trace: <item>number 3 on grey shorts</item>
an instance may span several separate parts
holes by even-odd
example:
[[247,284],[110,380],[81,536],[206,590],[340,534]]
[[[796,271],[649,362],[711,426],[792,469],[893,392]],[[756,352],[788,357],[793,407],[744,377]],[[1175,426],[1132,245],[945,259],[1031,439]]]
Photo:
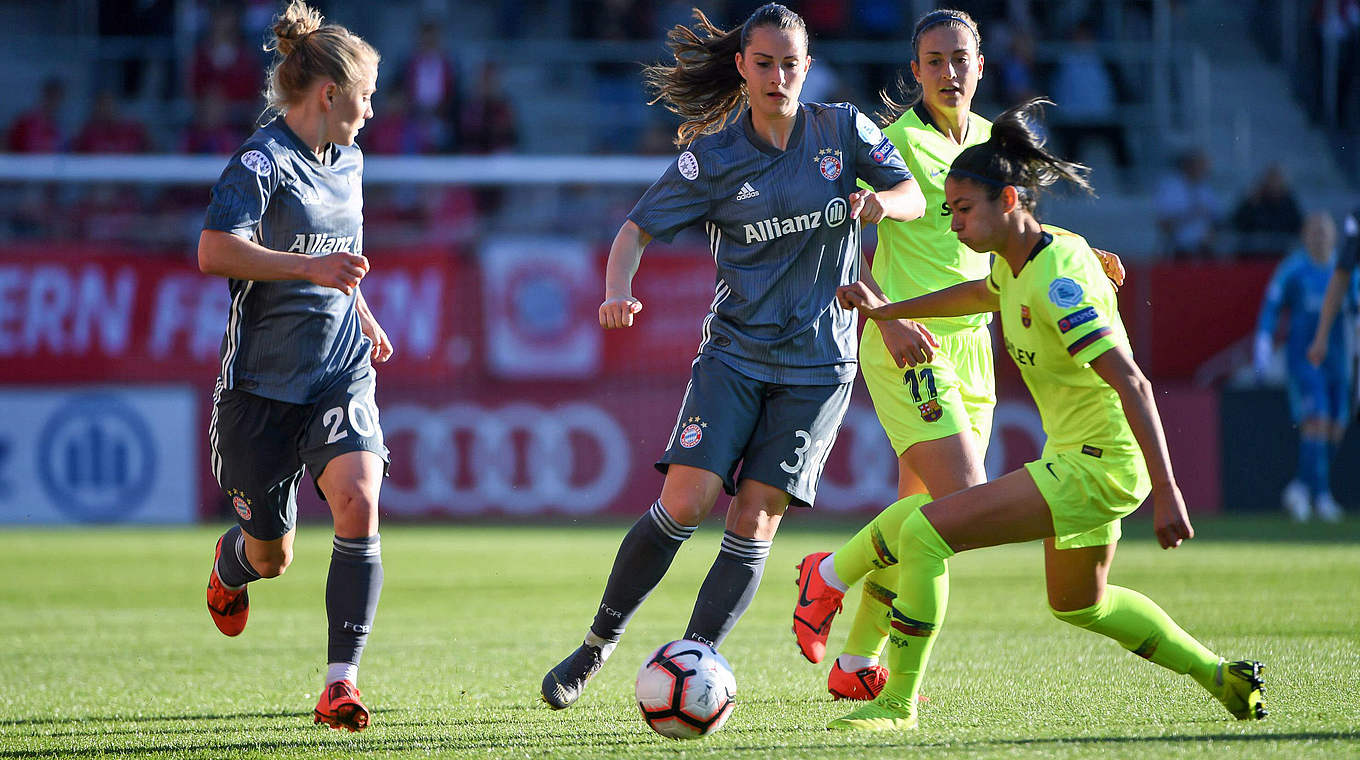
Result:
[[849,403],[852,383],[825,385],[786,385],[759,381],[743,375],[711,355],[702,355],[695,361],[686,394],[665,451],[655,467],[664,474],[672,463],[704,469],[721,476],[725,492],[734,495],[738,479],[751,479],[788,492],[794,505],[812,507],[822,471]]

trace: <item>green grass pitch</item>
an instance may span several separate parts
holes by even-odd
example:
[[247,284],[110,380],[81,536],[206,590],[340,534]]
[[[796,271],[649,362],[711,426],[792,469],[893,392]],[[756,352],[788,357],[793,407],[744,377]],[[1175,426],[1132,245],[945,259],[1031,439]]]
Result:
[[[776,541],[755,603],[722,649],[737,673],[739,705],[724,730],[701,741],[680,743],[660,738],[644,727],[631,696],[635,670],[650,649],[684,632],[694,594],[719,544],[719,521],[712,518],[684,548],[670,574],[634,620],[627,636],[580,704],[554,713],[537,700],[542,674],[580,641],[625,525],[392,525],[383,530],[386,585],[359,683],[374,714],[371,730],[351,736],[312,725],[310,714],[320,683],[325,647],[323,592],[331,538],[327,525],[302,525],[294,565],[283,578],[253,585],[249,628],[236,640],[218,635],[204,608],[203,590],[217,528],[0,529],[0,758],[368,758],[409,757],[637,758],[1138,757],[1360,758],[1360,524],[1298,526],[1267,517],[1200,519],[1200,537],[1175,552],[1157,549],[1146,521],[1128,521],[1111,580],[1149,594],[1209,646],[1231,658],[1250,656],[1266,662],[1268,720],[1236,723],[1190,680],[1141,661],[1109,640],[1058,623],[1046,611],[1038,544],[984,550],[954,558],[949,614],[927,677],[921,731],[901,734],[830,734],[823,725],[848,710],[825,693],[825,668],[801,660],[789,629],[795,562],[808,551],[833,548],[857,526],[792,517]],[[850,619],[844,615],[830,642],[834,652]]]

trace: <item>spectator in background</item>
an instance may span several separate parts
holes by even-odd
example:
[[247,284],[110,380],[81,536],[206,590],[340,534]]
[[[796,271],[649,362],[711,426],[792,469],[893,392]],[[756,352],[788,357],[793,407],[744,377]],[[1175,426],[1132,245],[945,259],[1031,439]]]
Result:
[[1353,70],[1360,57],[1355,49],[1360,45],[1360,0],[1315,0],[1311,14],[1323,68],[1315,83],[1318,104],[1322,111],[1321,115],[1329,127],[1348,123],[1342,120],[1356,110],[1353,103],[1348,102],[1355,89],[1357,75]]
[[1282,308],[1290,312],[1285,341],[1285,368],[1290,409],[1300,437],[1296,475],[1282,492],[1282,505],[1295,521],[1307,521],[1313,514],[1328,522],[1339,521],[1343,513],[1330,492],[1330,464],[1350,416],[1351,370],[1347,340],[1341,325],[1332,325],[1327,355],[1318,367],[1307,358],[1319,324],[1319,315],[1331,277],[1335,255],[1336,229],[1331,216],[1325,212],[1313,212],[1305,219],[1301,247],[1290,254],[1277,268],[1266,291],[1257,326],[1254,349],[1254,364],[1259,374],[1264,375],[1270,365],[1278,320]]
[[229,105],[219,91],[214,90],[204,94],[195,101],[193,118],[187,126],[181,141],[181,150],[186,153],[195,154],[220,155],[229,154],[235,151],[243,136],[241,132],[229,124]]
[[[597,59],[591,64],[593,83],[587,95],[596,121],[589,138],[592,150],[611,153],[632,153],[637,151],[647,118],[642,88],[638,80],[638,64],[631,62]],[[570,0],[573,21],[572,36],[576,38],[617,42],[655,39],[657,17],[652,3],[641,0]],[[662,7],[670,18],[674,8]]]
[[1222,214],[1222,201],[1208,181],[1210,168],[1208,156],[1200,149],[1190,149],[1177,158],[1175,170],[1163,178],[1156,192],[1155,207],[1157,222],[1164,250],[1177,259],[1208,257],[1212,254],[1215,230]]
[[[850,23],[849,4],[841,0],[805,0],[800,5],[800,12],[809,28],[816,29],[819,38],[830,39],[841,38],[847,35]],[[819,102],[816,98],[808,97],[808,101]]]
[[[138,188],[126,184],[99,182],[82,186],[79,201],[69,208],[70,217],[86,239],[130,239],[151,226],[141,211],[141,195]],[[112,90],[102,90],[95,97],[89,116],[72,142],[72,152],[87,154],[130,154],[147,152],[150,145],[145,127],[140,122],[120,115],[118,102]]]
[[855,22],[857,36],[873,39],[898,40],[905,36],[910,13],[907,4],[892,0],[854,0],[853,4],[854,8],[853,15]]
[[421,26],[416,47],[403,69],[402,84],[409,98],[411,116],[426,139],[430,141],[436,151],[457,150],[461,147],[455,115],[459,112],[460,91],[457,71],[454,61],[443,49],[443,29],[436,21],[426,21]]
[[[99,63],[99,81],[111,87],[119,98],[135,99],[147,96],[166,97],[170,92],[152,92],[154,84],[163,84],[168,87],[173,78],[157,76],[170,61],[159,56],[142,54],[142,50],[163,49],[172,46],[177,5],[183,0],[99,0],[99,2],[82,4],[80,14],[88,18],[92,15],[101,45],[109,45],[106,49],[127,51],[101,59]],[[55,3],[25,3],[16,5],[51,6]]]
[[65,86],[61,79],[50,78],[43,83],[39,100],[34,106],[18,116],[9,129],[6,142],[7,151],[17,153],[54,153],[62,150],[63,142],[59,121],[60,111],[64,100]]
[[1282,166],[1277,163],[1269,166],[1249,191],[1239,202],[1231,218],[1232,227],[1239,234],[1237,255],[1246,257],[1255,256],[1280,256],[1301,232],[1302,216],[1299,207]]
[[1128,168],[1131,164],[1123,126],[1118,117],[1118,90],[1114,73],[1098,47],[1089,23],[1083,22],[1075,26],[1054,71],[1051,90],[1058,107],[1052,129],[1054,135],[1065,145],[1065,151],[1077,160],[1089,163],[1088,144],[1097,141],[1105,143],[1120,168]]
[[194,51],[189,76],[189,94],[195,100],[214,92],[223,99],[227,107],[227,122],[238,128],[237,143],[258,114],[256,108],[262,104],[261,93],[264,83],[260,73],[261,63],[259,55],[251,50],[240,30],[239,17],[234,6],[220,5],[212,9],[206,36]]
[[[1022,28],[1018,28],[1013,30],[999,62],[995,66],[998,73],[1001,100],[1008,105],[1027,101],[1039,95],[1036,81],[1034,53],[1035,42],[1032,33]],[[1059,105],[1066,105],[1059,101]]]
[[462,145],[463,152],[484,154],[508,152],[518,146],[519,138],[515,111],[510,101],[504,96],[498,67],[493,63],[487,62],[482,65],[476,88],[460,110]]
[[[653,4],[645,0],[571,0],[569,4],[572,22],[571,37],[579,39],[633,40],[647,39],[656,29],[653,17]],[[662,34],[670,30],[662,29]]]
[[361,141],[366,152],[378,154],[412,155],[432,152],[435,145],[433,138],[425,126],[413,117],[409,96],[403,83],[398,84],[384,92],[378,91],[383,102],[380,108],[375,109],[375,116],[370,125],[365,128]]
[[149,150],[150,144],[144,125],[134,119],[122,117],[112,90],[104,90],[98,93],[92,106],[89,117],[72,142],[73,151],[79,153],[141,153]]

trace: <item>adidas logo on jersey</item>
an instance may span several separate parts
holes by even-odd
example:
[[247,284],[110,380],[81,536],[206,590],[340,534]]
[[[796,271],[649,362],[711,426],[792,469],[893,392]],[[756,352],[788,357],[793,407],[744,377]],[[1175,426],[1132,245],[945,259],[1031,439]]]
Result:
[[734,200],[739,201],[747,200],[759,196],[760,192],[753,187],[749,182],[744,182]]

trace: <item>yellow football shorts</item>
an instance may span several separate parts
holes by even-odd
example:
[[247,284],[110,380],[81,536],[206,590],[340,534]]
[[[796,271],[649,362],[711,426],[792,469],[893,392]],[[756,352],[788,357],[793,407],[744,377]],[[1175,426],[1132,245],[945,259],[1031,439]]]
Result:
[[945,438],[970,429],[975,433],[984,454],[991,435],[993,411],[996,403],[991,335],[986,326],[938,335],[941,343],[931,363],[899,368],[885,346],[876,322],[869,320],[864,328],[860,346],[860,367],[881,424],[898,456],[915,443]]
[[1081,449],[1046,453],[1043,458],[1025,465],[1051,511],[1056,535],[1056,549],[1067,549],[1109,545],[1121,537],[1121,518],[1133,512],[1151,492],[1151,484],[1144,458],[1137,449],[1106,449],[1084,445]]

